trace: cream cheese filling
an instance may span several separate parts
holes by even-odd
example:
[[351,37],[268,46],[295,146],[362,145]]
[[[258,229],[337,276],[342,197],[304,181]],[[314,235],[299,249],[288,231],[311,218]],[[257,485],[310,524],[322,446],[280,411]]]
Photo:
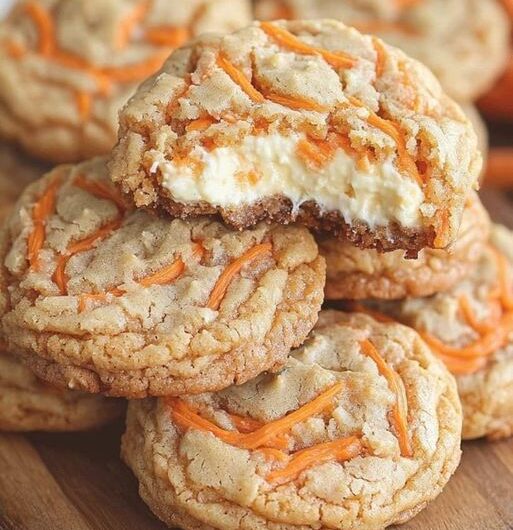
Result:
[[424,194],[418,183],[408,175],[401,174],[396,167],[393,156],[378,165],[371,163],[365,171],[357,167],[357,161],[341,149],[337,150],[332,160],[320,170],[309,168],[297,154],[297,144],[303,137],[298,134],[287,136],[274,134],[266,136],[247,136],[238,146],[222,147],[209,151],[198,145],[190,154],[204,164],[199,175],[190,167],[173,163],[157,152],[152,152],[152,172],[159,168],[162,175],[162,186],[170,192],[175,201],[185,203],[204,201],[215,206],[228,208],[250,205],[262,199],[274,196],[284,196],[291,201],[296,210],[305,201],[315,201],[323,211],[338,211],[348,224],[358,220],[367,223],[370,227],[387,225],[391,222],[399,222],[403,227],[413,228],[421,226],[422,217],[420,209],[424,201]]

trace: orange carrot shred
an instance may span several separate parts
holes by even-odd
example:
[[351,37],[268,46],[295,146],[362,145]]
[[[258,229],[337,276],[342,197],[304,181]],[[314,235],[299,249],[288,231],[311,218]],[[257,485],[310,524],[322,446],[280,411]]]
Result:
[[324,112],[328,109],[325,106],[321,105],[313,100],[306,98],[295,96],[294,97],[280,94],[272,93],[265,93],[265,98],[277,104],[279,104],[295,110],[304,110],[318,112]]
[[376,53],[375,74],[376,78],[380,78],[384,72],[386,56],[385,50],[383,44],[381,40],[374,36],[373,35],[372,40],[373,46]]
[[102,182],[88,179],[81,174],[74,179],[73,185],[93,195],[97,198],[108,200],[116,204],[119,211],[123,212],[126,207],[124,200],[116,188]]
[[449,346],[430,334],[422,331],[421,335],[425,341],[435,352],[447,357],[453,357],[465,359],[471,359],[488,356],[504,345],[513,328],[513,312],[504,315],[497,324],[495,328],[488,332],[472,343],[463,347],[457,347]]
[[121,22],[118,28],[118,31],[116,36],[115,45],[118,50],[125,48],[129,41],[136,26],[143,20],[147,13],[151,3],[148,0],[144,0],[133,9]]
[[57,191],[60,185],[60,178],[56,177],[50,183],[38,201],[34,204],[32,212],[32,219],[34,227],[27,240],[27,257],[29,264],[30,270],[38,270],[39,266],[39,253],[44,244],[46,235],[45,225],[48,218],[54,211]]
[[7,52],[12,58],[17,59],[19,59],[24,56],[26,52],[26,48],[20,43],[10,40],[9,40],[4,43]]
[[160,27],[155,27],[147,29],[145,35],[145,39],[153,45],[162,46],[166,46],[170,48],[175,48],[179,47],[187,41],[191,37],[191,33],[189,29],[185,27],[172,27],[162,26]]
[[51,16],[43,6],[38,1],[30,1],[25,4],[26,12],[32,19],[38,30],[39,36],[39,45],[38,43],[39,52],[44,56],[49,56],[55,51],[55,29],[53,20]]
[[[413,159],[407,150],[404,137],[400,130],[398,125],[390,120],[382,118],[368,108],[369,115],[367,121],[368,124],[379,129],[393,139],[396,144],[398,152],[397,158],[400,169],[406,172],[422,187],[424,182]],[[362,102],[353,96],[349,96],[348,99],[353,105],[362,108],[366,108]]]
[[291,481],[297,478],[301,472],[313,466],[317,466],[327,462],[334,461],[343,462],[354,458],[363,453],[363,445],[360,439],[356,436],[351,436],[346,438],[319,444],[309,448],[296,452],[284,468],[275,470],[271,472],[266,476],[266,480],[271,483],[278,483],[283,484]]
[[163,64],[165,60],[169,55],[169,51],[165,49],[156,52],[151,56],[141,62],[123,66],[115,67],[109,67],[101,69],[100,73],[106,76],[112,81],[123,83],[129,83],[139,81],[155,73]]
[[87,121],[90,117],[92,102],[91,95],[85,92],[79,91],[75,93],[76,104],[79,116],[82,121]]
[[172,418],[180,428],[187,429],[192,428],[212,433],[221,440],[231,445],[251,450],[270,445],[276,438],[288,432],[294,425],[307,419],[312,416],[321,412],[331,405],[332,400],[343,388],[343,382],[338,382],[311,401],[298,409],[279,419],[271,422],[250,433],[240,433],[223,429],[198,414],[183,400],[176,398],[170,398],[167,402],[170,406]]
[[405,389],[401,388],[402,382],[397,373],[393,370],[379,353],[373,343],[368,340],[360,342],[363,353],[369,357],[376,363],[379,372],[387,381],[389,387],[396,396],[396,402],[391,411],[391,422],[398,438],[400,448],[402,456],[407,457],[412,457],[412,451],[408,434],[407,419],[407,403],[405,398],[401,394]]
[[79,253],[92,249],[96,243],[106,238],[114,231],[118,229],[121,225],[123,219],[119,218],[107,223],[91,235],[79,241],[70,244],[67,249],[65,254],[58,257],[57,266],[52,278],[59,288],[62,296],[67,294],[67,277],[65,273],[65,269],[70,259],[75,255]]
[[221,303],[231,282],[236,274],[248,263],[262,255],[272,251],[272,243],[269,242],[256,245],[231,263],[222,273],[218,279],[211,293],[207,303],[207,307],[213,310],[218,310]]
[[223,54],[219,54],[217,58],[217,64],[232,80],[236,84],[246,93],[250,99],[256,103],[263,103],[265,100],[264,96],[254,87],[241,70],[234,66]]
[[501,309],[500,304],[496,301],[490,301],[490,315],[486,320],[482,321],[478,320],[473,310],[468,297],[466,295],[462,295],[459,299],[459,303],[462,314],[468,325],[474,329],[478,334],[483,335],[492,331],[500,319],[501,315]]
[[278,449],[272,448],[260,448],[256,450],[256,451],[262,454],[267,460],[283,462],[288,460],[288,455],[282,451]]
[[276,25],[269,22],[261,22],[260,26],[263,31],[278,44],[290,50],[302,55],[320,55],[327,63],[336,68],[351,68],[356,65],[356,60],[348,54],[341,52],[332,52],[324,49],[311,46],[301,40],[288,31]]
[[206,129],[211,125],[217,122],[213,117],[209,116],[205,116],[192,121],[185,127],[188,132],[197,131],[202,131]]

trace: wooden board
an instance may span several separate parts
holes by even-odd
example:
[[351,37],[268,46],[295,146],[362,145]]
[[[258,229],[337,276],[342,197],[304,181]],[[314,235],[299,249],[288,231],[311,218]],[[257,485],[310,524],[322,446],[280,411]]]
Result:
[[[59,434],[0,435],[0,530],[164,530],[165,526],[156,520],[138,497],[136,481],[119,459],[119,440],[123,427],[119,424],[98,432],[82,434]],[[462,464],[440,497],[411,522],[402,526],[402,530],[500,530],[513,529],[513,440],[495,443],[469,442],[464,444]],[[513,227],[513,200],[504,193],[484,190],[483,199],[496,220]]]

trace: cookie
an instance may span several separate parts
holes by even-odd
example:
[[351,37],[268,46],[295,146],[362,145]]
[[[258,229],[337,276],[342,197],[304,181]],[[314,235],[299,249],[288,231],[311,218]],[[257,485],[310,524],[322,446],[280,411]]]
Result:
[[489,150],[489,138],[488,129],[486,124],[477,107],[472,104],[462,104],[462,109],[471,123],[477,136],[479,150],[483,158],[483,170],[481,176],[482,177],[488,160]]
[[334,300],[341,299],[398,299],[410,296],[418,297],[427,296],[449,289],[470,272],[480,258],[488,242],[490,223],[488,215],[476,194],[472,193],[465,208],[462,222],[456,242],[447,249],[423,249],[417,259],[405,259],[403,250],[382,254],[372,250],[361,250],[347,242],[333,238],[319,237],[318,243],[327,265],[326,298]]
[[492,230],[490,244],[477,265],[472,275],[446,293],[423,299],[409,299],[398,304],[387,305],[383,308],[387,313],[418,330],[433,350],[456,376],[464,413],[463,438],[470,439],[486,436],[492,440],[513,435],[513,294],[512,290],[513,258],[513,234],[506,228],[495,225]]
[[172,50],[190,38],[205,31],[231,31],[248,23],[250,19],[249,0],[189,0],[185,2],[134,0],[20,0],[0,29],[0,135],[21,145],[32,155],[54,162],[77,161],[109,152],[116,140],[118,112],[142,81],[159,69]]
[[387,251],[402,248],[414,255],[423,247],[445,248],[456,236],[467,191],[475,182],[481,166],[475,135],[459,107],[444,95],[435,79],[425,68],[396,49],[334,21],[299,21],[255,24],[232,35],[203,37],[174,53],[157,75],[145,82],[120,115],[119,142],[113,152],[111,164],[112,179],[134,198],[136,206],[164,210],[176,217],[218,214],[228,224],[241,230],[263,220],[287,223],[294,221],[344,237],[360,247]]
[[79,431],[97,428],[121,416],[125,408],[125,404],[121,400],[111,399],[79,392],[58,389],[41,381],[26,367],[18,360],[11,356],[0,352],[0,430],[13,431]]
[[298,19],[335,18],[355,27],[366,33],[374,33],[389,43],[400,48],[432,69],[447,92],[457,100],[472,101],[489,89],[500,74],[504,66],[508,51],[508,19],[498,0],[346,0],[342,2],[338,0],[256,0],[255,17],[262,20],[277,18]]
[[170,526],[191,529],[251,530],[256,529],[285,530],[314,528],[375,529],[407,521],[438,495],[454,471],[460,459],[461,409],[453,378],[413,331],[398,324],[382,324],[364,315],[350,315],[333,311],[324,311],[317,326],[303,346],[293,352],[283,370],[277,374],[262,375],[242,386],[193,397],[151,399],[130,403],[126,430],[122,442],[122,457],[139,479],[139,493],[155,514]]
[[317,320],[323,298],[325,263],[312,236],[305,227],[261,224],[239,233],[204,217],[187,221],[159,218],[142,211],[130,211],[109,181],[104,158],[76,165],[59,167],[25,191],[7,225],[0,247],[0,315],[9,349],[22,356],[37,375],[52,384],[89,392],[130,397],[192,393],[224,388],[234,383],[242,383],[266,370],[276,370],[284,363],[291,348],[301,344]]

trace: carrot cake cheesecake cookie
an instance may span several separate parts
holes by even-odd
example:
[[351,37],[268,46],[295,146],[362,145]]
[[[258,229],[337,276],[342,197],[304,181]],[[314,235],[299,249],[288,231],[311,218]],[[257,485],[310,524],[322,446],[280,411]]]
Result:
[[486,436],[492,440],[513,435],[513,234],[505,227],[494,225],[489,246],[471,275],[448,292],[438,294],[430,298],[408,299],[402,302],[385,305],[385,313],[417,329],[436,355],[444,361],[451,372],[455,373],[464,413],[463,438],[468,439]]
[[384,255],[372,249],[362,250],[345,241],[331,237],[319,236],[318,242],[321,253],[325,257],[327,266],[326,297],[331,300],[344,299],[397,299],[409,296],[427,296],[447,290],[463,279],[476,265],[488,242],[490,223],[488,215],[476,194],[472,193],[469,197],[456,241],[446,249],[425,249],[420,252],[417,259],[405,259],[404,252],[399,250]]
[[443,248],[456,238],[467,193],[475,183],[481,166],[475,133],[460,108],[447,97],[429,71],[396,49],[334,21],[259,22],[227,36],[205,36],[174,52],[161,71],[143,84],[120,115],[119,143],[114,150],[110,167],[113,180],[132,196],[137,206],[160,209],[182,218],[200,214],[219,214],[225,222],[240,230],[263,220],[286,223],[298,220],[308,226],[343,236],[358,246],[387,251],[401,248],[414,255],[423,247]]
[[53,384],[94,393],[131,397],[193,393],[224,388],[234,383],[242,383],[266,370],[275,370],[284,364],[291,348],[299,346],[315,324],[323,298],[326,268],[314,239],[305,227],[261,224],[239,233],[205,217],[188,221],[162,219],[142,211],[131,211],[110,182],[103,158],[73,166],[58,167],[24,192],[2,235],[0,246],[0,284],[1,320],[9,350],[22,356],[39,377]]
[[257,19],[265,20],[278,18],[299,19],[334,18],[357,28],[362,32],[375,34],[389,43],[402,49],[408,54],[427,65],[433,71],[449,94],[460,101],[472,101],[488,90],[501,73],[508,56],[508,20],[499,0],[277,0],[256,0],[255,13]]
[[35,156],[54,162],[81,160],[99,154],[107,153],[115,143],[118,121],[118,111],[132,94],[140,82],[159,69],[172,50],[194,36],[205,31],[231,31],[250,22],[250,0],[188,0],[183,2],[160,0],[19,0],[0,28],[0,135],[18,143]]
[[232,530],[253,529],[287,530],[312,528],[325,529],[379,529],[409,520],[440,493],[457,466],[460,458],[461,410],[454,379],[413,330],[395,323],[383,324],[363,315],[327,311],[322,313],[318,324],[303,346],[293,352],[283,370],[276,374],[264,374],[242,386],[191,397],[150,399],[130,403],[126,430],[122,443],[122,456],[138,478],[140,494],[155,514],[171,527]]

